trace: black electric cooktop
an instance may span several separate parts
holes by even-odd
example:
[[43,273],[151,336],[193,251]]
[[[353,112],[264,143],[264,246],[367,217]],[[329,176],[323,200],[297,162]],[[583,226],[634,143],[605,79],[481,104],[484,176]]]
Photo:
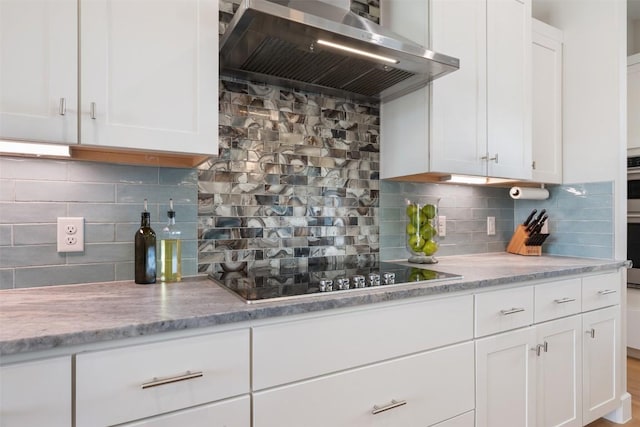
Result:
[[407,266],[395,263],[381,262],[370,266],[330,266],[324,265],[310,266],[303,271],[280,271],[274,274],[273,271],[255,272],[223,272],[210,274],[211,277],[248,303],[285,299],[338,292],[357,291],[368,288],[397,285],[423,281],[431,282],[459,278],[463,276],[431,270],[423,266]]

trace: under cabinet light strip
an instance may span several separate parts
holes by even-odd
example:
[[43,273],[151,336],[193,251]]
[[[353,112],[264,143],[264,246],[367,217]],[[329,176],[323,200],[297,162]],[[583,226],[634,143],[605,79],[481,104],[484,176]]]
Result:
[[58,144],[46,144],[22,142],[0,140],[0,153],[9,154],[39,156],[71,157],[70,148],[68,145]]

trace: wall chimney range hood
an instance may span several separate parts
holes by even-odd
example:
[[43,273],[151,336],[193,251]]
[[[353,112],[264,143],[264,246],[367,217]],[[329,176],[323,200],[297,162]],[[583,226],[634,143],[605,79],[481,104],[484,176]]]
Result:
[[243,0],[219,43],[220,75],[315,92],[366,102],[388,101],[418,89],[430,82],[460,68],[458,59],[431,51],[341,7],[318,0]]

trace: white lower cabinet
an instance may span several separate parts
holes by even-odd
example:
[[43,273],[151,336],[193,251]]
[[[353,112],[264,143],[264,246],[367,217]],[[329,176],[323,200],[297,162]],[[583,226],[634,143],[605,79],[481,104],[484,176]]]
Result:
[[474,350],[472,341],[461,344],[397,359],[259,392],[254,394],[253,427],[280,427],[373,426],[378,427],[429,426],[474,409]]
[[64,356],[55,358],[0,366],[0,427],[33,427],[37,426],[58,427],[71,427],[72,409],[72,395],[71,356]]
[[[620,358],[620,295],[621,277],[619,271],[563,280],[532,286],[476,294],[476,336],[497,333],[476,340],[476,427],[533,427],[569,427],[584,426],[619,407],[621,373]],[[525,314],[530,310],[530,297],[535,303],[533,319]],[[516,326],[521,328],[506,332]]]
[[535,393],[535,384],[536,354],[531,349],[536,337],[535,328],[529,327],[476,340],[476,427],[507,427],[524,426],[531,427],[535,426]]
[[620,347],[620,310],[619,305],[583,314],[583,320],[584,336],[582,349],[583,359],[583,424],[587,424],[615,409],[619,405],[618,396],[618,390],[621,379],[621,370],[618,362]]
[[582,320],[580,315],[573,316],[536,325],[537,337],[535,351],[537,358],[537,387],[536,402],[537,416],[536,425],[541,426],[555,427],[559,426],[570,427],[582,426],[582,360],[581,356],[582,338]]
[[249,366],[249,329],[245,329],[200,336],[76,354],[76,427],[120,424],[155,416],[249,393],[250,389]]
[[199,427],[250,427],[251,400],[249,394],[242,397],[175,412],[164,416],[155,417],[137,422],[124,424],[123,427],[174,427],[178,426]]

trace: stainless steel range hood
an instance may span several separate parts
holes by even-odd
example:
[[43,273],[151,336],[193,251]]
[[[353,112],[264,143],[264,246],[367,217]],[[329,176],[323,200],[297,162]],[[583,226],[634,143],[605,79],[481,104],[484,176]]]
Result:
[[221,75],[300,89],[369,102],[388,101],[425,86],[429,82],[458,69],[458,59],[433,52],[343,8],[320,1],[302,0],[243,0],[221,40],[219,53]]

